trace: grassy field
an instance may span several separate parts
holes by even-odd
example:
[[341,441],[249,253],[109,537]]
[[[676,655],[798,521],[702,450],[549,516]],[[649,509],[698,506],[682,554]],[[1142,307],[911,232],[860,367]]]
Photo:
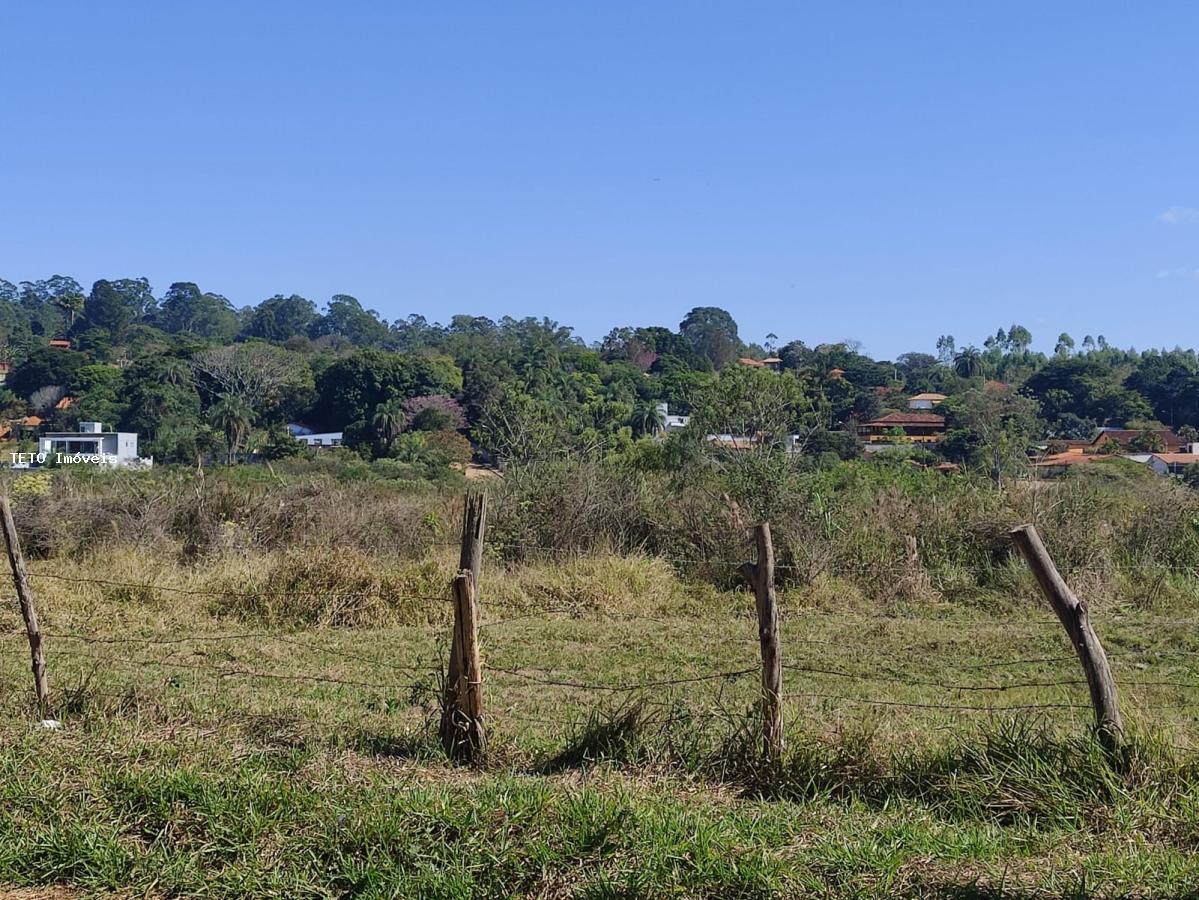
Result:
[[1112,762],[1090,741],[1086,687],[1063,632],[1034,593],[986,602],[897,603],[883,610],[838,601],[836,589],[783,591],[781,599],[788,750],[780,767],[763,766],[756,748],[757,641],[750,594],[680,581],[668,562],[649,558],[558,558],[509,567],[488,561],[483,584],[485,693],[492,752],[480,768],[446,763],[436,741],[436,707],[447,642],[452,547],[419,561],[381,565],[340,552],[327,558],[231,556],[190,569],[130,551],[33,564],[61,730],[37,727],[17,604],[0,603],[0,881],[14,889],[58,885],[75,894],[324,897],[1180,896],[1199,892],[1199,724],[1199,632],[1183,610],[1103,603],[1093,613],[1112,660],[1132,738],[1127,752]]

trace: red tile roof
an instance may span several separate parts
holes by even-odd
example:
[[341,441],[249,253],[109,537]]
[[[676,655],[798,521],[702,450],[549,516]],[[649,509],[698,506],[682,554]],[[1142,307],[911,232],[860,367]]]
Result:
[[[1123,446],[1127,446],[1144,432],[1134,429],[1113,429],[1102,430],[1091,442],[1091,446],[1099,446],[1107,440],[1113,440]],[[1181,448],[1185,442],[1170,429],[1153,429],[1148,433],[1157,435],[1161,440],[1163,445],[1167,450]]]
[[868,426],[887,426],[918,425],[941,426],[945,425],[945,417],[931,413],[895,412],[861,424]]
[[1039,460],[1034,464],[1038,467],[1070,466],[1088,463],[1105,457],[1089,454],[1073,453],[1068,452],[1059,454],[1049,455]]
[[1151,455],[1168,464],[1194,464],[1199,463],[1199,454],[1162,452]]

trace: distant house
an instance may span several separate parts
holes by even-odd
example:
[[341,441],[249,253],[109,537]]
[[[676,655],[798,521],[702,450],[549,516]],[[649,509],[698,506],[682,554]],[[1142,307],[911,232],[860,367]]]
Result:
[[[1199,464],[1199,453],[1191,452],[1164,452],[1150,454],[1148,463],[1155,473],[1162,476],[1169,475],[1181,475],[1187,467]],[[1190,449],[1194,450],[1196,446],[1192,445]]]
[[904,439],[918,443],[938,443],[946,432],[945,417],[936,414],[920,412],[894,412],[860,424],[857,429],[860,437],[867,443],[887,443],[894,442],[898,436],[896,430],[902,433]]
[[661,403],[657,405],[657,410],[661,415],[663,426],[663,432],[668,433],[680,431],[686,428],[690,421],[690,416],[684,415],[672,415],[669,411],[669,407],[667,403]]
[[908,408],[912,410],[930,410],[937,406],[946,400],[947,396],[941,393],[929,392],[916,394],[908,400]]
[[1087,454],[1080,451],[1067,450],[1061,453],[1047,455],[1036,460],[1033,464],[1042,475],[1051,475],[1062,474],[1070,468],[1078,465],[1091,463],[1099,457],[1093,454]]
[[766,366],[764,361],[746,357],[738,358],[738,363],[743,366],[753,368],[765,368]]
[[[1107,428],[1101,428],[1097,436],[1090,442],[1090,446],[1086,452],[1097,453],[1133,449],[1132,444],[1146,432],[1135,429]],[[1183,449],[1184,441],[1170,429],[1156,429],[1147,433],[1158,437],[1164,452],[1177,452]]]
[[71,341],[64,339],[51,339],[49,342],[49,346],[53,348],[64,349],[71,349]]
[[0,361],[0,385],[5,383],[10,372],[11,372],[12,366],[11,362]]
[[293,435],[296,439],[305,443],[308,447],[315,448],[327,448],[338,447],[342,445],[343,436],[343,432],[330,432],[328,433],[319,433],[297,434]]
[[310,448],[328,448],[342,446],[343,432],[314,433],[312,429],[298,423],[290,423],[286,426],[294,438],[305,443]]
[[57,455],[78,455],[98,457],[101,465],[128,467],[152,466],[153,458],[140,458],[138,454],[138,433],[132,433],[104,431],[101,422],[80,422],[78,432],[46,432],[39,437],[38,454],[45,454],[50,462]]

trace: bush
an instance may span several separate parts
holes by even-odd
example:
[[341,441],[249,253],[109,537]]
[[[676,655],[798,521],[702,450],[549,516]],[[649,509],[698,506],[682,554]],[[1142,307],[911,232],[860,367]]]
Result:
[[468,439],[455,431],[446,430],[432,431],[426,435],[426,446],[432,451],[442,456],[451,465],[464,465],[470,462],[473,455],[473,449]]
[[325,548],[287,554],[277,560],[265,574],[247,584],[239,579],[222,585],[212,612],[276,626],[301,627],[307,626],[350,627],[421,624],[447,621],[451,570],[429,560],[401,568],[381,567],[376,559],[358,550]]

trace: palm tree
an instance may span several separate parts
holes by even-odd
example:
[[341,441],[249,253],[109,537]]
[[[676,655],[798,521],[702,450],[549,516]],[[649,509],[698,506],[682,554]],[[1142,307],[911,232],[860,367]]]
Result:
[[961,351],[954,357],[953,364],[954,371],[962,378],[971,378],[983,374],[983,359],[979,350],[971,345]]
[[225,434],[227,449],[227,463],[233,465],[242,444],[253,424],[254,413],[251,407],[242,399],[224,392],[208,413],[211,423]]
[[156,377],[159,383],[176,386],[180,386],[186,383],[192,372],[191,365],[180,359],[172,357],[164,359]]
[[372,422],[375,432],[385,451],[385,455],[389,454],[396,439],[404,430],[407,425],[407,414],[400,399],[394,398],[377,405]]
[[635,406],[629,422],[637,436],[654,435],[662,431],[665,426],[664,416],[658,404],[651,401],[641,401]]

